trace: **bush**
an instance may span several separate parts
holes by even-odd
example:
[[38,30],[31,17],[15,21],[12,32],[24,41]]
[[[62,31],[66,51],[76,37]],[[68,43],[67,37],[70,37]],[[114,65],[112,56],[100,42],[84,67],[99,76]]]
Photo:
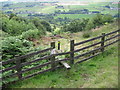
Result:
[[42,36],[42,33],[37,29],[33,29],[35,30],[29,30],[25,32],[23,32],[21,36],[22,36],[23,39],[25,39],[29,40],[33,38],[36,38]]
[[54,34],[61,34],[63,32],[58,28],[56,28],[53,33]]
[[85,28],[85,30],[90,30],[95,27],[94,22],[93,24],[93,20],[90,19],[86,25]]
[[4,17],[2,19],[2,29],[3,31],[8,33],[9,34],[13,36],[15,35],[19,35],[23,32],[28,31],[30,29],[34,29],[37,28],[33,25],[35,24],[29,23],[27,24],[23,21],[20,22],[12,19],[9,20],[8,18]]
[[47,31],[51,32],[52,30],[52,29],[49,23],[45,21],[41,21],[41,24],[45,27]]
[[75,20],[70,23],[70,24],[63,26],[63,31],[67,32],[68,31],[73,32],[71,33],[76,32],[83,31],[84,30],[86,25],[88,21],[88,19],[83,19],[79,20]]
[[84,32],[83,33],[83,38],[89,38],[92,34],[92,32],[90,31],[86,31]]
[[40,32],[44,35],[46,34],[46,29],[42,23],[41,25],[41,22],[39,18],[35,18],[31,20],[31,21]]
[[1,47],[2,53],[2,58],[3,60],[7,60],[13,58],[17,55],[20,55],[18,56],[23,55],[31,50],[30,48],[33,46],[32,42],[22,39],[22,40],[17,37],[9,37],[7,38],[6,38],[0,42],[2,43]]

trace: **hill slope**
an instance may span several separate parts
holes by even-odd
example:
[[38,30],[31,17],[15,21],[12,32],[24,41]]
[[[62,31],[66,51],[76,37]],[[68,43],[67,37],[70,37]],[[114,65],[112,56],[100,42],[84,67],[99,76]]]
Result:
[[34,77],[27,80],[22,81],[15,84],[10,85],[9,87],[12,88],[46,88],[118,88],[118,49],[117,44],[114,45],[109,47],[108,50],[96,57],[92,59],[87,61],[80,64],[75,64],[72,68],[72,69],[67,71],[67,70],[62,68],[62,69],[57,70],[54,72],[48,72]]

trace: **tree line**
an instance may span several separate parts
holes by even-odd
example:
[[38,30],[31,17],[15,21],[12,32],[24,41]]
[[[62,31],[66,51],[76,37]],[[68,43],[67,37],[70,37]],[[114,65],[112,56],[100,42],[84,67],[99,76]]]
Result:
[[90,19],[86,19],[82,18],[84,19],[75,20],[71,22],[70,23],[65,25],[62,27],[62,31],[67,32],[68,31],[73,33],[74,32],[84,31],[93,29],[94,28],[99,27],[103,25],[105,25],[114,21],[114,17],[113,19],[112,15],[107,15],[97,14],[96,16]]

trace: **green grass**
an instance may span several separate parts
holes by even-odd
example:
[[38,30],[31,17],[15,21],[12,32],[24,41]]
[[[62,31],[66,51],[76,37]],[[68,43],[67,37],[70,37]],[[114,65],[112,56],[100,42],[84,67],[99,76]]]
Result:
[[62,14],[58,15],[54,17],[55,19],[58,18],[65,18],[66,17],[72,19],[76,19],[87,18],[91,18],[95,16],[95,14],[89,14],[91,15],[87,14]]
[[98,56],[94,57],[94,58],[80,64],[74,64],[76,65],[72,66],[72,69],[68,70],[67,70],[64,68],[57,70],[53,72],[48,72],[34,77],[17,83],[15,84],[10,85],[9,88],[117,88],[118,86],[118,51],[117,53],[118,49],[116,46],[117,44],[113,46],[110,46],[108,49],[108,50]]

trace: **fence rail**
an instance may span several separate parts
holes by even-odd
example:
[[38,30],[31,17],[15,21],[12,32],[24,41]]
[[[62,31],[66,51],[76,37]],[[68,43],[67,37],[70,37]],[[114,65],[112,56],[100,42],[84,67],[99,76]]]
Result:
[[[63,66],[58,63],[64,61],[70,61],[68,62],[72,65],[77,63],[81,63],[82,62],[90,59],[98,55],[103,52],[104,52],[105,47],[107,47],[119,41],[120,41],[120,39],[116,37],[120,37],[120,34],[117,32],[120,32],[120,30],[117,30],[106,34],[104,33],[101,35],[87,40],[83,40],[85,41],[75,43],[75,41],[73,40],[70,41],[70,51],[66,52],[56,53],[48,55],[43,56],[34,60],[23,62],[20,61],[23,59],[28,58],[38,54],[41,54],[45,52],[52,51],[54,48],[55,50],[55,42],[53,42],[51,43],[51,47],[43,50],[31,53],[24,55],[11,59],[4,61],[1,62],[3,66],[9,65],[12,61],[12,64],[14,61],[14,66],[8,67],[4,69],[0,70],[0,73],[6,73],[7,71],[11,71],[12,73],[8,75],[2,77],[1,79],[3,79],[3,80],[7,78],[16,77],[19,79],[15,80],[14,80],[10,82],[8,82],[8,84],[12,82],[16,82],[17,81],[26,79],[37,75],[42,73],[50,71],[54,71],[56,69],[63,67]],[[97,40],[100,39],[100,41],[90,45],[80,48],[76,50],[75,51],[75,47],[83,44],[86,43],[96,40]],[[41,61],[45,60],[47,59],[48,61],[42,64],[34,66],[35,67],[26,68],[28,69],[23,69],[23,67],[28,65],[32,65],[32,63],[40,62]],[[41,71],[42,70],[37,70],[39,71],[32,74],[25,76],[23,76],[23,73],[30,72],[28,71],[39,69],[46,66],[47,66],[50,68],[45,69]],[[99,45],[100,46],[84,53],[82,53],[79,55],[75,56],[75,53],[79,52],[92,47],[97,46],[95,45]],[[68,53],[69,57],[70,58],[56,59],[56,56],[67,55]],[[90,56],[88,57],[83,58],[82,60],[78,61],[75,62],[75,60],[86,55],[87,55],[90,54]],[[60,50],[60,42],[58,42],[58,50]],[[106,36],[110,36],[109,38],[105,39],[105,37],[108,37]],[[112,39],[117,39],[111,42],[110,40],[114,40]],[[110,43],[106,44],[105,43],[107,42],[110,41]],[[16,70],[16,72],[13,71]],[[50,67],[49,66],[47,65],[50,65]],[[5,84],[7,84],[6,82]],[[114,34],[116,35],[113,35]]]

